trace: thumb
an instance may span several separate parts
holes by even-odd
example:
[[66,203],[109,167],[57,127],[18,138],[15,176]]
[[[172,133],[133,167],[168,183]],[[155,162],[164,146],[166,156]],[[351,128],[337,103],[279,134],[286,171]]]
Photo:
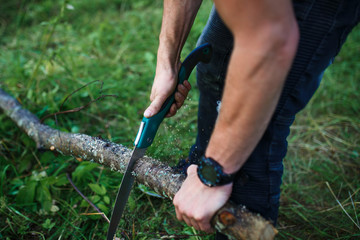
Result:
[[161,107],[164,102],[166,100],[160,97],[156,97],[152,102],[149,107],[145,110],[144,115],[144,117],[149,118],[153,116],[157,113],[158,113],[161,108]]

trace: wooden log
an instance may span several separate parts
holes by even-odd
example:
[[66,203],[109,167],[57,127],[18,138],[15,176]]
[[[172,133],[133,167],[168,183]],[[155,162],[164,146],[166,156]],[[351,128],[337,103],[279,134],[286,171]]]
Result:
[[[121,145],[95,137],[87,136],[89,135],[68,133],[53,129],[46,125],[40,123],[39,119],[27,110],[22,108],[19,102],[0,88],[0,107],[6,115],[12,119],[24,132],[36,142],[38,149],[57,151],[64,155],[68,155],[85,160],[96,162],[110,168],[114,171],[124,172],[132,152],[133,151]],[[212,220],[212,224],[217,230],[226,235],[231,239],[273,239],[277,232],[270,222],[261,217],[260,215],[252,213],[243,206],[237,206],[229,201],[216,213]],[[186,177],[182,174],[177,174],[167,165],[149,157],[145,156],[137,161],[134,169],[134,173],[137,181],[151,188],[159,194],[168,198],[172,199],[181,186]]]

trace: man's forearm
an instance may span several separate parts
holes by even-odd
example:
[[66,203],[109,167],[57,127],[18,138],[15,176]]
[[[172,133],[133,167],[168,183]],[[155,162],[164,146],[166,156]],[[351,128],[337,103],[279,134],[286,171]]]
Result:
[[180,56],[181,50],[186,40],[191,28],[199,8],[201,4],[202,0],[164,0],[164,4],[163,17],[161,31],[159,38],[158,58],[157,63],[158,70],[162,70],[161,67],[177,66],[180,62]]
[[[251,153],[262,136],[270,120],[280,96],[285,79],[290,67],[296,51],[298,38],[298,31],[295,19],[291,16],[292,10],[289,2],[285,5],[276,5],[272,16],[266,16],[267,13],[261,14],[261,6],[256,6],[256,10],[260,13],[257,17],[265,19],[249,23],[249,19],[238,19],[238,23],[231,17],[231,8],[228,4],[223,12],[222,5],[224,1],[220,0],[215,2],[221,16],[234,34],[234,48],[228,68],[225,87],[223,95],[221,111],[206,152],[206,156],[214,158],[224,167],[225,172],[231,173],[239,170]],[[286,6],[287,9],[282,9],[280,13],[276,12],[279,8]],[[247,7],[246,11],[251,11],[251,7]],[[269,12],[269,7],[263,10]],[[270,7],[275,4],[270,3]],[[281,16],[282,12],[286,15]]]
[[[177,86],[177,76],[180,65],[180,54],[188,35],[202,0],[164,0],[164,6],[161,32],[159,38],[159,46],[157,56],[157,61],[155,77],[150,97],[151,103],[149,107],[144,111],[144,116],[148,118],[152,116],[158,112],[168,96],[174,91]],[[171,106],[167,117],[175,115],[177,110],[181,107],[191,87],[191,85],[185,80],[183,84],[179,84],[178,89],[175,95],[175,103]]]

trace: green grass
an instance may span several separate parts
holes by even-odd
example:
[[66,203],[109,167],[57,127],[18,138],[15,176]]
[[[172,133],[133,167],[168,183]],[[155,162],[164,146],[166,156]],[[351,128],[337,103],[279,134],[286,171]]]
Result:
[[[335,58],[334,64],[326,71],[319,90],[315,95],[305,110],[298,114],[289,139],[289,151],[285,160],[285,172],[279,219],[280,236],[286,239],[290,238],[299,239],[356,239],[360,237],[359,221],[360,215],[360,155],[360,96],[359,92],[360,64],[360,57],[358,53],[360,49],[360,29],[358,26],[349,37],[339,56]],[[350,217],[354,220],[358,227],[351,221]],[[338,200],[344,209],[336,201]]]
[[[29,1],[12,1],[0,7],[0,86],[14,96],[28,109],[41,118],[48,114],[59,111],[62,103],[70,93],[90,82],[97,81],[72,95],[64,104],[63,111],[79,107],[104,94],[116,94],[117,98],[110,97],[104,98],[79,112],[58,116],[57,122],[51,117],[44,122],[55,128],[70,132],[78,132],[107,139],[131,147],[144,109],[149,103],[149,96],[155,68],[158,37],[161,24],[162,2],[149,0],[133,1],[120,0],[70,1],[33,0]],[[360,28],[356,28],[352,33],[333,66],[328,69],[320,88],[307,108],[298,115],[289,138],[289,149],[285,164],[279,221],[280,239],[355,239],[360,237],[360,231],[349,217],[357,223],[360,216],[360,142],[360,96],[359,92],[360,64]],[[93,164],[79,161],[70,157],[38,152],[34,143],[6,117],[0,113],[0,239],[103,239],[109,224],[99,215],[87,215],[95,212],[72,188],[65,174],[71,172],[76,186],[109,217],[122,175]],[[212,236],[186,236],[199,233],[177,221],[171,201],[150,197],[135,187],[130,197],[128,207],[119,227],[118,236],[122,231],[124,239],[158,239],[163,234],[196,239],[211,239]],[[177,159],[185,157],[196,136],[196,117],[198,93],[195,87],[182,110],[173,118],[164,121],[155,141],[147,153],[153,157],[174,164]],[[205,0],[182,54],[183,58],[191,51],[206,21],[211,5],[210,1]]]

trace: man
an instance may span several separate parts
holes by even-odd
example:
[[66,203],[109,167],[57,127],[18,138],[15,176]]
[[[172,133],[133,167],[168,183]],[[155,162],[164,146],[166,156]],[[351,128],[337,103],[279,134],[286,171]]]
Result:
[[[358,0],[308,0],[298,1],[280,0],[276,1],[268,0],[247,1],[243,0],[214,0],[215,6],[211,13],[207,24],[199,40],[199,44],[207,42],[213,46],[213,58],[209,64],[198,64],[197,77],[200,94],[198,120],[198,134],[195,145],[191,149],[188,160],[187,178],[173,200],[178,219],[199,230],[211,232],[210,220],[212,216],[229,198],[236,203],[245,205],[251,210],[276,223],[279,205],[281,178],[283,169],[282,160],[285,156],[287,147],[286,138],[296,113],[304,107],[316,90],[324,71],[338,52],[347,35],[359,20],[360,5]],[[165,0],[157,63],[156,73],[150,99],[152,103],[144,113],[145,118],[156,114],[163,103],[176,87],[176,78],[180,63],[180,53],[202,0]],[[176,102],[171,107],[168,116],[173,116],[183,103],[190,88],[190,84],[185,82],[177,87]],[[206,184],[209,177],[196,170],[204,166],[213,167],[222,180],[210,187]],[[216,110],[221,100],[221,107],[219,115]],[[219,234],[216,239],[227,239]]]

